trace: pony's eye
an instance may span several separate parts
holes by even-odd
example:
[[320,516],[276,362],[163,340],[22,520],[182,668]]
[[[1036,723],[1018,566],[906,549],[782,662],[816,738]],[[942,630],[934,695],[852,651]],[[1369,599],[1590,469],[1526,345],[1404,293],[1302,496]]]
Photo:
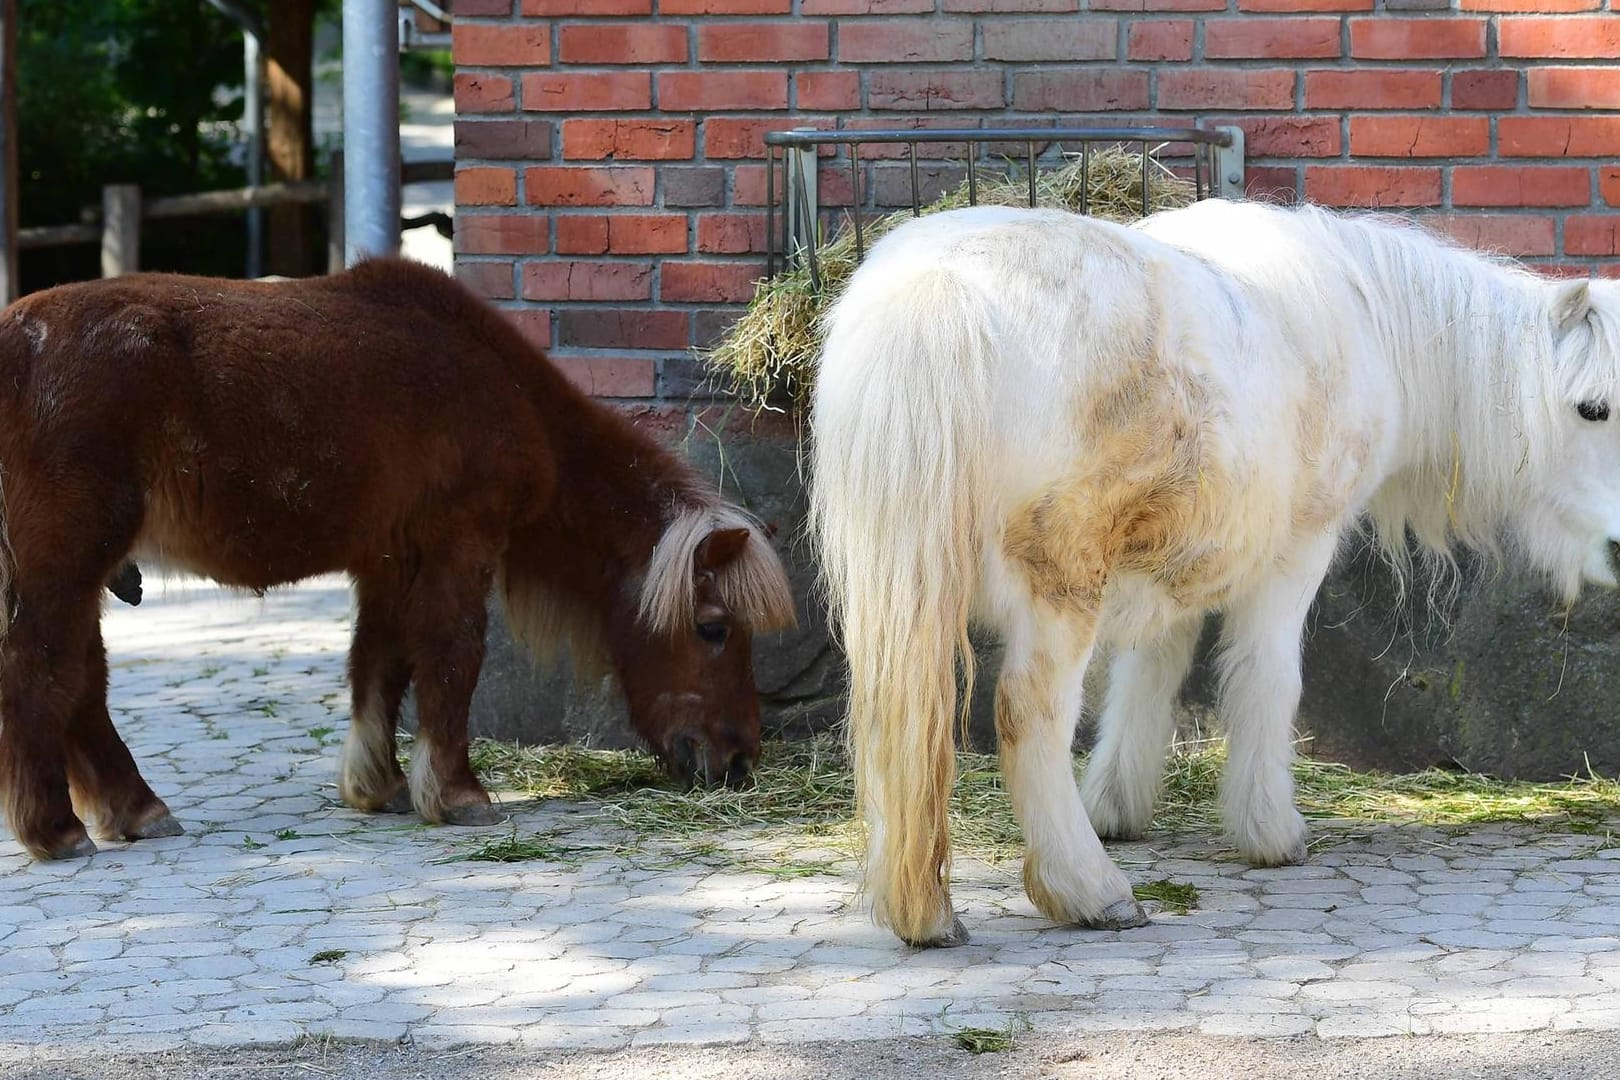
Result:
[[1609,407],[1605,402],[1597,401],[1585,401],[1578,404],[1577,409],[1580,416],[1585,420],[1593,422],[1599,422],[1607,420],[1609,416]]
[[725,622],[705,622],[696,625],[696,632],[699,638],[706,642],[717,645],[722,644],[727,640],[729,630]]

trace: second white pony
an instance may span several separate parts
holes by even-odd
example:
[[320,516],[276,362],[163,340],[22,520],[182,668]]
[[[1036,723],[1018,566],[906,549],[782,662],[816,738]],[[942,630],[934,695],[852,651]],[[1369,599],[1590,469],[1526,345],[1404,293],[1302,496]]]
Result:
[[[1571,599],[1584,582],[1615,586],[1620,517],[1620,399],[1620,283],[1549,281],[1388,220],[1211,200],[1127,227],[1053,211],[977,208],[910,221],[876,245],[831,313],[812,408],[812,527],[850,668],[850,736],[868,839],[866,885],[877,918],[914,945],[954,945],[967,937],[950,901],[947,800],[953,783],[958,663],[972,667],[966,628],[977,619],[1005,637],[1006,657],[995,695],[1000,760],[1027,846],[1023,883],[1035,906],[1054,920],[1100,928],[1139,925],[1145,916],[1097,837],[1136,837],[1148,826],[1172,729],[1172,707],[1206,611],[1223,611],[1221,710],[1230,748],[1221,801],[1225,825],[1241,854],[1259,866],[1302,860],[1307,836],[1289,775],[1303,620],[1344,534],[1365,517],[1399,567],[1410,535],[1440,557],[1463,545],[1529,563]],[[1087,663],[1099,639],[1116,650],[1096,748],[1078,789],[1070,751]]]

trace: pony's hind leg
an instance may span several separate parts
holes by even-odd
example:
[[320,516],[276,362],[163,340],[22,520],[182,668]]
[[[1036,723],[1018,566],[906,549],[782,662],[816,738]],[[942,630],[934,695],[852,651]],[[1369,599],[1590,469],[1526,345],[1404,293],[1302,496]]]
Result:
[[1294,569],[1268,581],[1225,611],[1222,634],[1220,712],[1228,739],[1228,757],[1221,792],[1223,823],[1242,857],[1256,866],[1274,866],[1303,862],[1307,852],[1307,825],[1293,803],[1292,726],[1301,691],[1300,646],[1304,622],[1333,553],[1332,536],[1293,562]]
[[67,720],[76,705],[85,673],[86,641],[98,617],[99,580],[85,597],[15,590],[14,618],[0,646],[0,792],[8,823],[19,842],[37,859],[59,859],[87,856],[97,850],[73,807],[68,778]]
[[1109,858],[1088,819],[1074,780],[1071,742],[1081,712],[1083,677],[1094,645],[1097,621],[1092,613],[1061,615],[1040,610],[1011,629],[996,695],[996,725],[1001,765],[1027,846],[1023,874],[1026,892],[1039,910],[1056,921],[1098,928],[1115,929],[1141,925],[1147,920],[1124,875]]
[[1198,616],[1174,625],[1162,638],[1135,648],[1120,650],[1113,659],[1096,744],[1082,776],[1080,791],[1085,808],[1098,836],[1110,839],[1138,839],[1147,831],[1162,782],[1165,757],[1173,734],[1175,701],[1192,659],[1204,619]]
[[406,778],[398,762],[396,737],[401,703],[411,677],[411,666],[405,652],[401,590],[381,577],[356,576],[358,611],[349,657],[352,706],[350,726],[344,743],[339,782],[340,795],[346,804],[362,811],[402,813],[412,809]]
[[80,814],[92,820],[98,838],[114,840],[133,840],[180,835],[184,831],[164,803],[145,782],[129,750],[111,722],[106,703],[108,676],[105,648],[97,626],[87,651],[84,677],[73,712],[68,719],[65,740],[67,769],[73,803]]
[[413,805],[425,820],[460,825],[492,825],[502,818],[471,769],[468,757],[468,712],[483,660],[488,598],[493,580],[493,565],[470,565],[464,558],[435,567],[426,561],[410,591],[405,623],[419,718],[418,738],[412,753],[408,781]]

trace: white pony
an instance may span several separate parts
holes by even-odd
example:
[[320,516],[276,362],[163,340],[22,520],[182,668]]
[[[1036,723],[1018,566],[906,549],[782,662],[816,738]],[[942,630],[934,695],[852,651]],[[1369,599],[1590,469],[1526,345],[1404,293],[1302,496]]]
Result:
[[[947,800],[953,783],[958,663],[970,668],[969,619],[997,629],[1007,646],[995,701],[1000,760],[1026,843],[1024,888],[1040,911],[1061,922],[1112,929],[1142,924],[1145,916],[1097,837],[1137,837],[1148,827],[1172,730],[1172,707],[1206,611],[1223,612],[1221,711],[1230,749],[1222,796],[1223,821],[1241,855],[1258,866],[1301,861],[1307,827],[1292,803],[1291,728],[1299,697],[1302,624],[1342,537],[1364,516],[1400,571],[1409,533],[1439,559],[1459,545],[1528,562],[1571,599],[1584,582],[1615,586],[1620,525],[1620,422],[1604,423],[1620,399],[1620,283],[1548,281],[1387,219],[1211,200],[1127,227],[1053,211],[978,207],[910,221],[877,244],[830,314],[812,410],[812,526],[850,667],[850,736],[868,839],[866,885],[877,919],[913,945],[955,945],[967,937],[950,901]],[[1096,748],[1078,790],[1070,751],[1087,663],[1099,639],[1116,649]]]

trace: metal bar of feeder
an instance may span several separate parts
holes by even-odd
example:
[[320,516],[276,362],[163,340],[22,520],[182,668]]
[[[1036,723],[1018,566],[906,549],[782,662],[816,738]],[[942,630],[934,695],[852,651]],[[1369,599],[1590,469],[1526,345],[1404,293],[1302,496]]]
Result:
[[1143,141],[1141,153],[1141,173],[1142,191],[1141,204],[1143,217],[1147,217],[1150,213],[1150,164],[1148,144]]
[[918,172],[916,142],[908,143],[908,152],[910,163],[911,204],[912,212],[914,217],[920,216],[920,193]]
[[967,150],[967,175],[969,191],[969,206],[977,206],[977,194],[975,157],[972,144],[969,144]]
[[861,198],[859,176],[858,144],[850,144],[850,165],[852,184],[851,206],[854,230],[857,263],[864,258],[864,242],[861,218]]
[[1027,144],[1028,191],[1029,207],[1034,208],[1037,204],[1037,191],[1035,143],[1032,139]]
[[1091,141],[1084,141],[1082,145],[1081,198],[1080,211],[1083,215],[1089,213],[1089,161],[1091,150]]

